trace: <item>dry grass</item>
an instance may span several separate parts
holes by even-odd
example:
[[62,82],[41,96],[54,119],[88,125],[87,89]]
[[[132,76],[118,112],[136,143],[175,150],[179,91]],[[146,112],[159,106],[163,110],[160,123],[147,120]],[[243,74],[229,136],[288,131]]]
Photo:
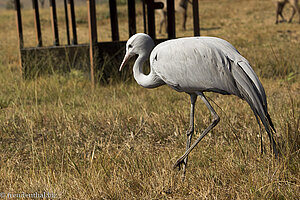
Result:
[[[232,0],[212,1],[200,1],[201,34],[221,37],[231,42],[252,64],[255,70],[259,75],[267,93],[270,113],[277,130],[276,138],[282,153],[281,159],[275,160],[269,152],[269,141],[263,131],[266,153],[260,156],[259,129],[252,112],[247,104],[236,97],[208,94],[219,106],[214,105],[221,118],[221,122],[196,148],[190,155],[186,181],[181,183],[181,173],[172,169],[172,165],[185,150],[185,133],[189,120],[189,96],[183,93],[177,93],[166,86],[151,90],[141,88],[131,79],[124,82],[117,81],[108,85],[97,85],[92,92],[89,81],[85,76],[85,72],[75,70],[64,76],[57,74],[37,78],[33,80],[22,80],[18,71],[18,55],[14,13],[10,11],[0,12],[0,188],[0,192],[15,193],[54,192],[60,199],[298,199],[300,195],[299,158],[299,121],[300,87],[298,75],[300,59],[299,54],[300,34],[299,25],[295,23],[275,25],[274,6],[272,1],[236,1]],[[210,121],[209,112],[199,100],[196,106],[196,138]],[[33,20],[31,11],[23,11],[25,46],[33,46],[35,42],[32,30]],[[77,8],[79,42],[86,42],[86,8]],[[46,9],[42,14],[44,32],[43,36],[45,44],[52,44]],[[109,18],[99,16],[98,23],[103,26],[102,40],[109,40],[110,35]],[[120,34],[122,39],[127,39],[125,7],[120,8]],[[192,35],[191,24],[188,24],[188,32],[179,31],[178,36]],[[141,23],[138,31],[142,30]]]

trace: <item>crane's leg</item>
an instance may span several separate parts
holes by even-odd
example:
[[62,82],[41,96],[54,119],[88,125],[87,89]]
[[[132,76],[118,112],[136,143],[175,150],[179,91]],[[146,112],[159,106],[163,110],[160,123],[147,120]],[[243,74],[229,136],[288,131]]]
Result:
[[[191,105],[190,120],[189,129],[188,129],[186,134],[187,136],[186,150],[188,150],[190,147],[190,145],[193,133],[194,133],[194,117],[195,103],[197,99],[197,95],[195,94],[190,94],[191,101]],[[185,178],[187,164],[188,160],[188,155],[184,160],[183,164],[183,169],[182,180],[186,179]]]
[[291,23],[294,16],[296,12],[296,8],[294,7],[293,6],[293,11],[291,16],[288,22],[289,23]]
[[220,120],[220,118],[211,105],[207,99],[204,95],[203,93],[199,92],[195,93],[202,99],[210,111],[213,117],[213,121],[211,123],[203,132],[199,137],[192,145],[189,149],[187,149],[185,153],[177,160],[173,167],[175,168],[179,167],[180,170],[180,166],[184,161],[184,160],[193,149],[201,140],[209,131],[217,125]]
[[282,13],[284,7],[286,3],[285,1],[283,2],[277,2],[276,17],[276,25],[278,22],[278,15],[281,17],[283,22],[286,21],[283,16]]

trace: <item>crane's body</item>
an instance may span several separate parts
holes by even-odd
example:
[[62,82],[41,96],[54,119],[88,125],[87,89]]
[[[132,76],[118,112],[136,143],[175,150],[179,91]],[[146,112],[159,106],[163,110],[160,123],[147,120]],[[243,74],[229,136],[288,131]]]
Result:
[[[267,131],[275,154],[277,157],[277,151],[275,142],[272,135],[275,130],[267,109],[267,102],[264,88],[247,60],[229,43],[222,39],[214,37],[192,37],[169,40],[159,44],[155,47],[152,39],[147,34],[138,33],[131,37],[126,44],[126,54],[119,70],[121,70],[129,58],[137,54],[138,56],[133,68],[134,77],[138,84],[146,88],[154,88],[166,84],[172,88],[179,92],[187,92],[191,97],[191,107],[190,128],[188,132],[187,149],[185,153],[174,165],[179,166],[184,162],[184,175],[188,154],[200,141],[219,121],[219,117],[210,104],[202,92],[214,92],[229,95],[235,95],[247,101],[254,113],[259,124],[259,118]],[[194,129],[194,107],[197,97],[199,95],[210,111],[214,118],[209,127],[205,130],[190,148],[191,139]],[[146,76],[143,71],[143,63],[150,57],[150,73]]]
[[[208,91],[217,92],[223,94],[233,94],[240,96],[236,86],[235,87],[235,82],[232,72],[232,66],[240,62],[249,63],[246,59],[240,55],[236,49],[229,43],[219,38],[211,37],[188,37],[190,38],[185,38],[170,40],[157,45],[153,50],[150,56],[150,63],[152,68],[163,81],[177,91],[185,92]],[[182,51],[181,46],[184,46],[190,47]]]

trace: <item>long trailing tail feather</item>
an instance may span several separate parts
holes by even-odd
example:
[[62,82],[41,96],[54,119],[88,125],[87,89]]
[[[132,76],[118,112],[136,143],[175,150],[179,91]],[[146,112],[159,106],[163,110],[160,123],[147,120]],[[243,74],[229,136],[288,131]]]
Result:
[[257,120],[260,119],[269,137],[271,145],[273,146],[273,151],[276,158],[278,154],[275,141],[273,137],[273,133],[276,132],[272,121],[268,112],[267,105],[266,96],[262,85],[258,79],[256,75],[248,63],[244,62],[238,62],[232,69],[232,73],[233,75],[240,93],[240,97],[247,101],[251,108]]
[[267,113],[267,118],[269,123],[271,127],[275,134],[276,132],[276,130],[270,117],[269,113],[267,111],[266,115]]
[[239,67],[240,66],[250,79],[258,91],[260,95],[258,96],[260,97],[264,107],[265,107],[266,110],[265,110],[267,113],[267,102],[266,98],[265,91],[260,81],[254,71],[251,67],[247,60],[243,61],[238,62]]
[[253,83],[253,87],[257,89],[259,95],[258,95],[261,100],[261,102],[263,106],[267,120],[269,124],[273,131],[274,132],[276,133],[276,131],[274,127],[273,123],[268,112],[267,106],[267,102],[265,92],[263,87],[257,76],[253,70],[248,62],[248,61],[244,60],[246,61],[238,62],[238,65],[242,68],[244,72],[252,82]]

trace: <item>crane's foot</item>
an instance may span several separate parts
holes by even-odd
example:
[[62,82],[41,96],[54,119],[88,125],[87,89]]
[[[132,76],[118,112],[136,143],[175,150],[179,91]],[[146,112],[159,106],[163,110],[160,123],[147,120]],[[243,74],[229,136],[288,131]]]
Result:
[[[181,164],[184,164],[185,165],[184,158],[182,157],[180,158],[179,158],[173,166],[174,171],[177,167],[179,172],[181,169]],[[181,179],[183,183],[185,179],[186,169],[186,168],[184,165],[182,174]]]
[[181,164],[185,163],[184,162],[184,157],[182,157],[178,159],[173,166],[173,169],[176,169],[178,167],[179,172],[181,169]]

